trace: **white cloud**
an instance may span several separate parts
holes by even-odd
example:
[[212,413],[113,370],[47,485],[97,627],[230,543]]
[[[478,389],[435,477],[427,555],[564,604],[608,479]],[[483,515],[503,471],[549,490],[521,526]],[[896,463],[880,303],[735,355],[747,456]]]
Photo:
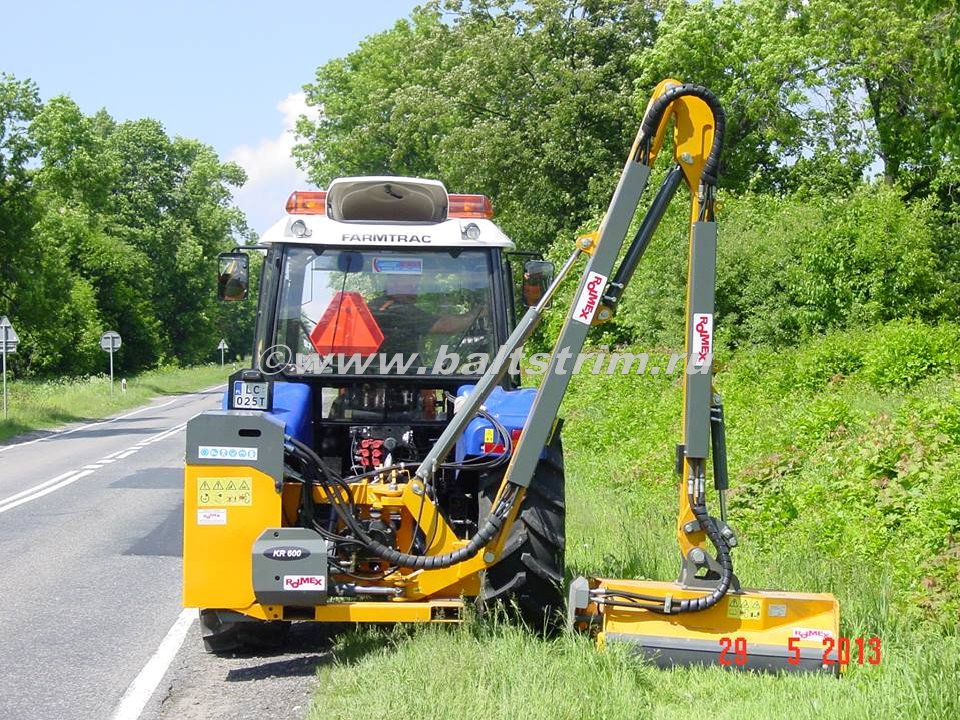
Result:
[[318,114],[316,108],[308,107],[305,100],[305,93],[301,91],[288,95],[277,104],[277,110],[282,116],[282,131],[275,137],[262,139],[254,145],[241,145],[230,152],[226,158],[240,165],[247,172],[248,182],[233,194],[235,202],[246,214],[249,225],[260,234],[281,216],[287,198],[294,189],[302,189],[309,186],[304,173],[297,168],[291,154],[295,141],[295,126],[297,118],[303,114],[315,120]]

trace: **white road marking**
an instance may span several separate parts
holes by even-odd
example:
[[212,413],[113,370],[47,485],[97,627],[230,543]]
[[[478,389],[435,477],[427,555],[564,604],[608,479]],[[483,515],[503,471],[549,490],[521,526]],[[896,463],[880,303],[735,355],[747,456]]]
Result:
[[189,629],[197,615],[197,608],[189,608],[183,610],[160,644],[158,648],[126,690],[112,716],[112,720],[137,720],[140,716],[182,645]]
[[[81,471],[72,470],[0,500],[0,514],[28,502],[40,498],[91,474],[105,463],[127,458],[143,448],[141,444],[123,451],[118,451],[110,454],[96,464],[85,465]],[[167,406],[180,398],[174,398],[166,403],[155,406],[148,406],[123,416],[88,425],[23,443],[0,448],[0,452],[8,448],[31,444],[50,437],[68,434],[82,429],[112,422],[148,410]],[[182,423],[148,438],[143,444],[149,444],[161,441],[175,434],[186,427],[186,423]],[[198,395],[224,386],[220,385],[191,394]]]
[[0,500],[0,506],[24,496],[31,494],[36,491],[43,488],[56,483],[77,472],[77,470],[70,470],[49,480]]
[[104,458],[100,460],[99,459],[98,463],[105,464],[109,464],[114,462],[117,460],[114,458]]
[[177,433],[186,427],[186,422],[179,425],[139,443],[140,446],[144,446],[161,441],[172,435]]
[[86,470],[69,476],[56,484],[38,490],[34,493],[21,498],[17,500],[0,505],[0,514],[26,503],[44,496],[73,483],[80,479],[93,473],[93,470]]
[[33,440],[11,445],[0,446],[0,453],[4,452],[10,449],[29,445],[53,438],[71,434],[79,431],[106,424],[131,417],[148,410],[153,410],[165,407],[175,402],[181,398],[174,398],[159,405],[150,405],[120,416],[88,424],[67,430],[53,433]]

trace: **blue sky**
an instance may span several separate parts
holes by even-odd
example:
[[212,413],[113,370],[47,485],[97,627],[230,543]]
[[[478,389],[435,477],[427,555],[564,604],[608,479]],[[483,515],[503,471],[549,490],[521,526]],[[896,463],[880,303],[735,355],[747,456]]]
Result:
[[300,87],[313,79],[317,65],[351,51],[364,36],[386,29],[419,4],[412,0],[367,0],[295,2],[269,2],[206,0],[105,1],[49,0],[43,3],[0,0],[0,71],[35,80],[44,99],[67,93],[89,114],[104,106],[117,120],[152,117],[161,121],[170,134],[193,137],[213,146],[222,158],[235,160],[247,169],[252,181],[235,196],[254,229],[261,232],[280,214],[289,191],[305,183],[288,156],[292,138],[287,128],[304,109]]

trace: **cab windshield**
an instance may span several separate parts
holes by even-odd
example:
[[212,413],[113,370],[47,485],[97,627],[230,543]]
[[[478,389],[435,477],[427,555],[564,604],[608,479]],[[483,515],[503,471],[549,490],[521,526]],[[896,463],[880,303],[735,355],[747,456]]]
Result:
[[431,251],[359,250],[332,248],[288,247],[283,267],[275,344],[290,349],[289,365],[295,365],[297,374],[345,373],[358,374],[472,375],[481,373],[480,356],[490,359],[494,348],[490,257],[486,251],[452,249]]

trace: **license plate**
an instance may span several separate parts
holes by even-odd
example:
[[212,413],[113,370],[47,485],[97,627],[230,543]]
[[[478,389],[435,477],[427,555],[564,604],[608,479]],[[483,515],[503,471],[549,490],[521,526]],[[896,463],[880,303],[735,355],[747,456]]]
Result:
[[233,388],[233,408],[240,409],[267,410],[268,383],[264,382],[257,382],[235,381]]

